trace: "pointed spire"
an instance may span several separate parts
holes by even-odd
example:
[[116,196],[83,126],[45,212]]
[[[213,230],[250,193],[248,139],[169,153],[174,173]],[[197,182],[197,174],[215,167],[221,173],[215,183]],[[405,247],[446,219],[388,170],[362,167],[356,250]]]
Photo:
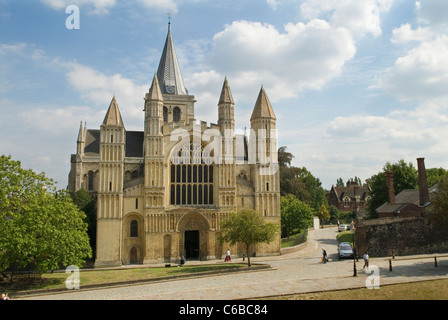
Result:
[[121,115],[119,109],[118,104],[114,94],[114,96],[111,102],[108,110],[106,114],[105,118],[103,122],[103,125],[116,126],[123,126],[123,123]]
[[233,96],[232,95],[229,84],[228,85],[227,77],[225,77],[224,83],[222,88],[221,95],[219,100],[219,104],[230,103],[230,104],[234,104]]
[[157,76],[160,84],[161,92],[167,94],[188,95],[188,90],[185,88],[179,66],[171,35],[171,24],[169,21],[168,28],[168,33],[165,44],[164,48],[157,72]]
[[148,98],[150,100],[163,101],[163,97],[158,80],[157,75],[154,75],[153,81],[149,91]]
[[267,118],[271,119],[276,120],[276,118],[270,102],[264,89],[263,86],[262,86],[252,113],[251,120],[257,119],[260,118]]
[[80,128],[79,130],[77,142],[84,142],[84,133],[85,131],[83,129],[82,120],[80,123]]

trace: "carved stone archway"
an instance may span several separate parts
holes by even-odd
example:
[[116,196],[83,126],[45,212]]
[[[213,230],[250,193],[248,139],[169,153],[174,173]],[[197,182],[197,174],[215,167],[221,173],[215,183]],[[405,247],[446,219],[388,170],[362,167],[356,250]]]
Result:
[[[210,227],[209,221],[201,214],[197,212],[191,212],[185,214],[179,221],[176,229],[179,233],[179,247],[181,255],[186,256],[187,254],[194,259],[205,260],[208,255],[209,239],[208,239]],[[194,253],[197,249],[198,253]]]

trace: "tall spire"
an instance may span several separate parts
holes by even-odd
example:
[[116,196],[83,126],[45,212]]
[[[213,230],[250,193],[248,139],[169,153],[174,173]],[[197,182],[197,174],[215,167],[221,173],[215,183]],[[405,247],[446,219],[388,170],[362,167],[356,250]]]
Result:
[[169,22],[168,27],[168,33],[158,69],[157,74],[162,93],[167,94],[188,95],[188,90],[185,88],[179,66],[171,34],[171,22]]
[[114,126],[123,126],[123,123],[120,111],[119,112],[118,104],[116,100],[115,96],[114,96],[111,102],[108,110],[106,114],[105,118],[103,122],[103,125]]
[[219,100],[219,104],[228,103],[234,104],[233,96],[232,95],[229,84],[228,83],[227,77],[225,77],[224,83],[222,88],[221,95]]

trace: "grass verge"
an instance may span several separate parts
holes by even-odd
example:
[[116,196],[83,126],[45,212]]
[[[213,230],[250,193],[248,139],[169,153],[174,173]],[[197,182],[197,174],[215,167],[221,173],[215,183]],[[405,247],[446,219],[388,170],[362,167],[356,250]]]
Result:
[[366,289],[368,288],[345,290],[334,291],[315,293],[294,295],[271,298],[273,300],[448,300],[448,279],[443,279],[441,280],[435,280],[397,284],[382,286],[378,289]]
[[[104,285],[118,283],[153,280],[160,279],[167,277],[197,274],[211,272],[223,272],[243,270],[248,268],[247,264],[239,263],[228,263],[230,264],[197,265],[193,266],[173,267],[151,267],[133,268],[119,269],[97,270],[82,270],[79,272],[81,289],[83,286]],[[0,291],[12,293],[20,291],[45,290],[52,290],[65,289],[65,282],[70,275],[64,272],[56,272],[52,273],[44,273],[41,278],[32,280],[0,284]]]

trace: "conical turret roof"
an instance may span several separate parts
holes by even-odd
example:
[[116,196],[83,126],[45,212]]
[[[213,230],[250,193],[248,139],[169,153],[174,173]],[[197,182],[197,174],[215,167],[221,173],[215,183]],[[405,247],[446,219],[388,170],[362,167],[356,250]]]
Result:
[[233,96],[232,95],[229,84],[228,85],[227,77],[225,77],[224,83],[222,88],[221,95],[219,100],[219,104],[229,103],[234,104]]
[[111,102],[103,122],[103,125],[112,126],[124,126],[117,102],[115,96],[114,96]]
[[163,101],[163,97],[159,83],[157,76],[158,75],[154,75],[153,81],[149,91],[148,97],[150,100]]
[[183,81],[171,34],[171,28],[169,22],[168,33],[164,48],[157,72],[157,75],[162,93],[167,94],[188,95],[188,91],[185,87]]
[[255,105],[253,111],[251,118],[251,120],[262,118],[276,119],[274,112],[268,97],[263,87],[262,87],[259,94]]

